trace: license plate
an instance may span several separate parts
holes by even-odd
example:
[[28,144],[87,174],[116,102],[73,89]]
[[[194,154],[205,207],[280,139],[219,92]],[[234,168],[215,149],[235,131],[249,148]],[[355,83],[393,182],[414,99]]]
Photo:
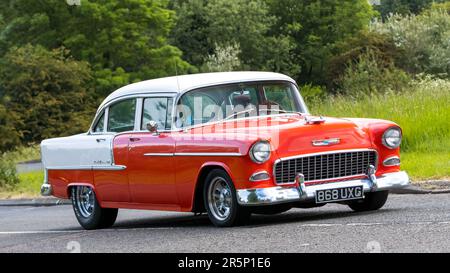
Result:
[[350,200],[360,199],[364,198],[363,186],[356,186],[352,187],[349,187],[332,189],[320,190],[316,191],[316,203],[325,203],[341,201]]

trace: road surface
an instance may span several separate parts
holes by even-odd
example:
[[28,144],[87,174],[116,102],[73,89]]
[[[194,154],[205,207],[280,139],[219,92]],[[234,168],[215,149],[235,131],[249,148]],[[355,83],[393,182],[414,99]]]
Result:
[[117,222],[111,229],[91,231],[85,231],[80,228],[69,205],[46,207],[0,207],[0,252],[184,252],[383,252],[450,252],[450,194],[440,195],[391,195],[386,206],[380,211],[365,213],[355,213],[345,206],[334,204],[314,209],[294,209],[281,215],[271,216],[253,216],[249,224],[245,226],[232,228],[216,228],[211,225],[206,216],[196,216],[181,213],[121,210]]

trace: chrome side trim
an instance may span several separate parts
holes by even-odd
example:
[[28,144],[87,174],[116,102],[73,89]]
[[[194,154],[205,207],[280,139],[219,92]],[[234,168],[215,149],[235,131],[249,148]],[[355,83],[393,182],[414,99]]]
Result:
[[174,155],[174,153],[145,153],[144,156],[149,157],[173,157]]
[[401,172],[387,173],[376,178],[376,187],[374,187],[372,181],[368,178],[344,181],[330,184],[322,184],[306,186],[300,188],[293,186],[285,187],[279,186],[267,188],[247,189],[241,189],[236,191],[239,205],[247,206],[270,205],[282,203],[312,201],[315,199],[316,191],[320,190],[359,186],[363,186],[364,192],[381,191],[404,187],[409,184],[409,177],[406,172],[402,171]]
[[47,170],[105,170],[118,171],[126,169],[126,166],[122,165],[116,165],[96,166],[88,166],[83,165],[79,166],[63,166],[47,167]]
[[192,157],[200,156],[198,157],[205,156],[224,157],[239,157],[244,156],[244,154],[238,153],[174,153],[175,156],[194,156]]

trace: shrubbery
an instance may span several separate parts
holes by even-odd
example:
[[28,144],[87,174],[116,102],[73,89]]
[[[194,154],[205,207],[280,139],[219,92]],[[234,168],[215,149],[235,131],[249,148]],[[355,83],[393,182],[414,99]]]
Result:
[[397,65],[406,71],[413,74],[422,73],[437,75],[444,78],[448,78],[450,74],[450,16],[446,11],[438,9],[427,10],[419,15],[409,15],[403,16],[397,15],[393,15],[387,18],[385,22],[377,22],[373,24],[371,28],[373,32],[383,34],[393,41],[401,54],[397,57]]
[[348,67],[345,70],[344,74],[340,80],[341,84],[341,93],[356,97],[364,95],[391,92],[400,92],[409,87],[410,77],[407,73],[391,64],[383,64],[379,60],[378,56],[372,51],[368,51],[358,57],[358,60],[354,63],[349,63]]
[[3,153],[0,153],[0,190],[6,189],[8,190],[13,189],[19,182],[18,173],[17,175],[16,167],[17,163],[35,160],[40,159],[40,150],[38,145],[33,145],[29,146],[22,146],[11,151]]
[[19,181],[16,171],[16,164],[8,158],[5,154],[1,154],[0,157],[0,189],[12,189]]
[[19,142],[26,144],[40,141],[48,137],[67,135],[86,131],[90,122],[95,109],[92,92],[90,89],[92,77],[89,65],[85,62],[76,61],[68,57],[68,52],[63,49],[49,51],[39,46],[27,45],[19,48],[15,47],[11,48],[1,61],[0,72],[1,98],[3,106],[0,107],[0,120],[3,116],[8,122],[0,125],[0,131],[5,132],[6,140],[1,141],[0,150],[10,150]]

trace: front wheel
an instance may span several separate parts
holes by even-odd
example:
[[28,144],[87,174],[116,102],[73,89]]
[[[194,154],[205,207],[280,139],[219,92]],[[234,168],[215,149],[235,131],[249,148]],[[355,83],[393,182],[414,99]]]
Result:
[[381,191],[377,192],[371,192],[366,194],[364,199],[355,201],[349,204],[349,207],[353,210],[359,212],[366,211],[370,211],[377,210],[384,206],[387,200],[389,193],[388,191]]
[[106,228],[112,226],[115,222],[118,213],[118,209],[109,209],[101,208],[96,197],[95,193],[91,187],[85,186],[75,186],[71,188],[71,198],[74,212],[77,219],[81,226],[85,229],[90,230],[95,229]]
[[217,169],[210,172],[207,177],[204,189],[204,197],[205,205],[209,218],[214,225],[220,227],[228,227],[243,224],[250,218],[250,211],[246,208],[239,205],[237,201],[236,192],[234,185],[230,177],[224,170]]

